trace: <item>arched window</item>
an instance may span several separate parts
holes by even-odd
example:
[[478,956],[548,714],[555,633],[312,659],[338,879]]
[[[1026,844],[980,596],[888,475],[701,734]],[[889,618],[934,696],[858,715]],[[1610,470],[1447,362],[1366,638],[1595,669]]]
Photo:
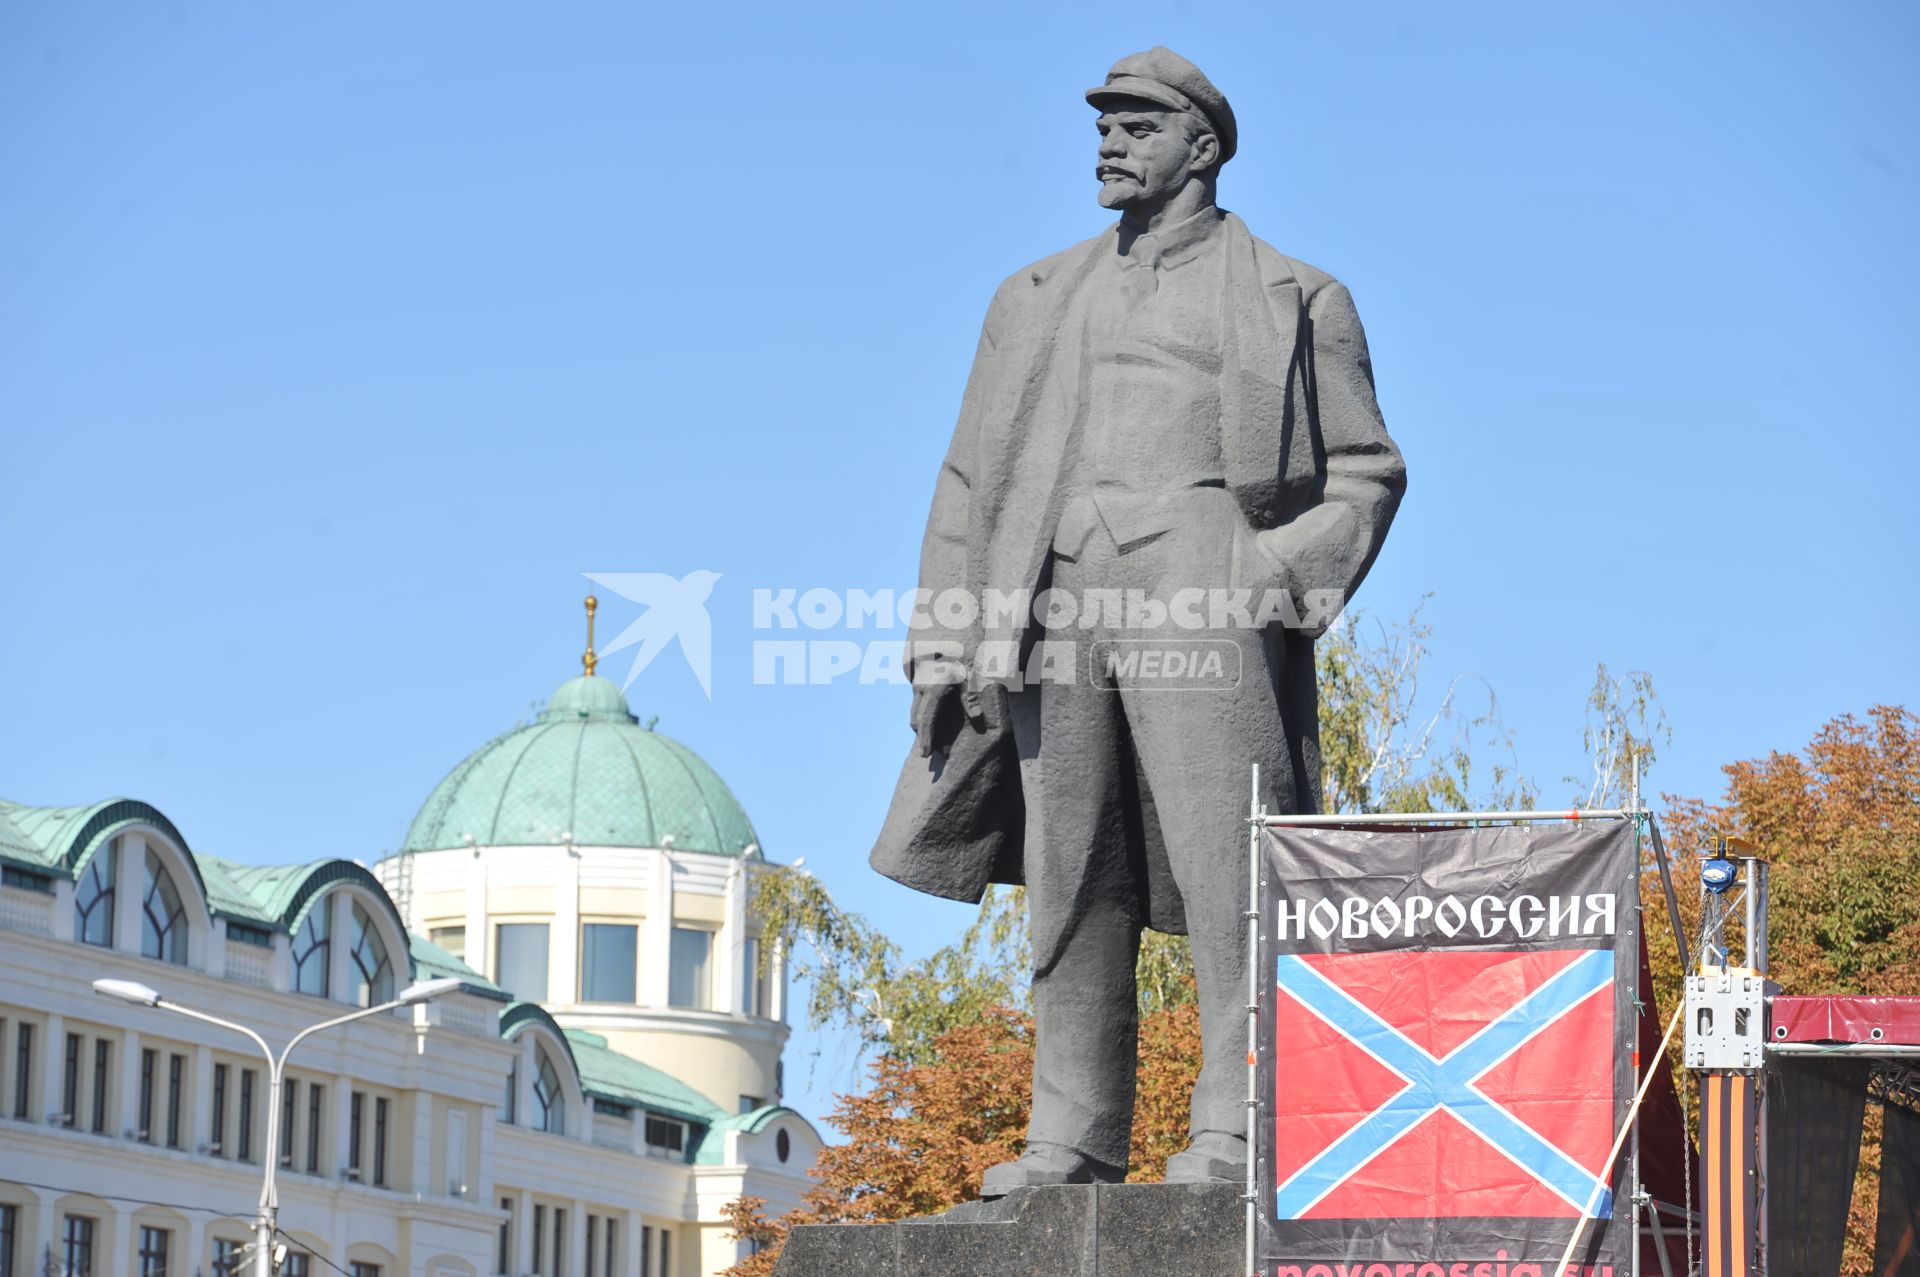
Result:
[[330,902],[324,897],[313,902],[305,919],[294,938],[292,949],[294,968],[294,987],[296,991],[314,996],[325,997],[329,995],[329,971],[330,959],[329,924]]
[[392,1000],[394,985],[393,972],[385,947],[371,919],[359,903],[351,904],[351,956],[355,966],[356,994],[359,1005],[369,1007]]
[[154,851],[147,849],[145,856],[148,885],[143,907],[142,955],[183,966],[187,961],[187,928],[182,901],[169,872]]
[[561,1135],[565,1134],[565,1099],[558,1074],[545,1050],[536,1046],[535,1053],[537,1067],[533,1090],[536,1103],[535,1129]]
[[75,936],[80,942],[107,947],[112,946],[115,889],[114,884],[114,868],[119,846],[118,839],[114,839],[95,853],[75,888]]

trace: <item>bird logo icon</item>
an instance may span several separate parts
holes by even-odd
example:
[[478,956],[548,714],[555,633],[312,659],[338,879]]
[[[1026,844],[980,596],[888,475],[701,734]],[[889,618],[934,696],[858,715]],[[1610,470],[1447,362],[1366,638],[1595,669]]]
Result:
[[637,644],[638,649],[621,689],[625,690],[671,642],[677,639],[684,657],[709,700],[711,696],[711,620],[705,605],[721,573],[698,569],[678,579],[663,573],[585,573],[588,579],[623,598],[641,605],[644,611],[600,651],[604,656]]

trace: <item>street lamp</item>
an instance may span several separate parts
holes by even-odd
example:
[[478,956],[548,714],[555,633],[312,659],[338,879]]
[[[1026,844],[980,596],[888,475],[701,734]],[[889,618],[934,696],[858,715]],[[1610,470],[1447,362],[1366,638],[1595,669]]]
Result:
[[96,994],[136,1005],[168,1010],[242,1034],[259,1046],[269,1065],[268,1120],[263,1183],[256,1222],[253,1267],[254,1277],[272,1277],[272,1252],[277,1223],[277,1192],[275,1178],[279,1155],[280,1092],[287,1058],[304,1039],[318,1032],[400,1007],[427,1002],[462,987],[461,979],[448,977],[414,983],[390,1001],[317,1023],[297,1032],[277,1057],[258,1033],[244,1026],[165,999],[157,990],[135,981],[103,978],[92,982]]

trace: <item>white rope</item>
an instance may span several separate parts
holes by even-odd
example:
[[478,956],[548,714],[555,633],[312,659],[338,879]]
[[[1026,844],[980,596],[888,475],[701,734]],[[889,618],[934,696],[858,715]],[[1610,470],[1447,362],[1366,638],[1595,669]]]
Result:
[[1684,1014],[1685,1005],[1683,1000],[1676,1007],[1650,1066],[1635,1095],[1625,1120],[1617,1134],[1581,1215],[1554,1271],[1553,1277],[1564,1277],[1567,1267],[1599,1199],[1611,1178],[1612,1168],[1633,1125],[1645,1095],[1664,1060],[1666,1049]]

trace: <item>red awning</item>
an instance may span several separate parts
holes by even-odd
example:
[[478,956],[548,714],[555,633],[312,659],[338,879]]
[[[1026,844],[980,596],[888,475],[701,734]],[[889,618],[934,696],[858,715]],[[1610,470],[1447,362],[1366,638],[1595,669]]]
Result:
[[1841,996],[1777,996],[1771,1001],[1770,1032],[1774,1042],[1870,1044],[1920,1046],[1920,997]]

